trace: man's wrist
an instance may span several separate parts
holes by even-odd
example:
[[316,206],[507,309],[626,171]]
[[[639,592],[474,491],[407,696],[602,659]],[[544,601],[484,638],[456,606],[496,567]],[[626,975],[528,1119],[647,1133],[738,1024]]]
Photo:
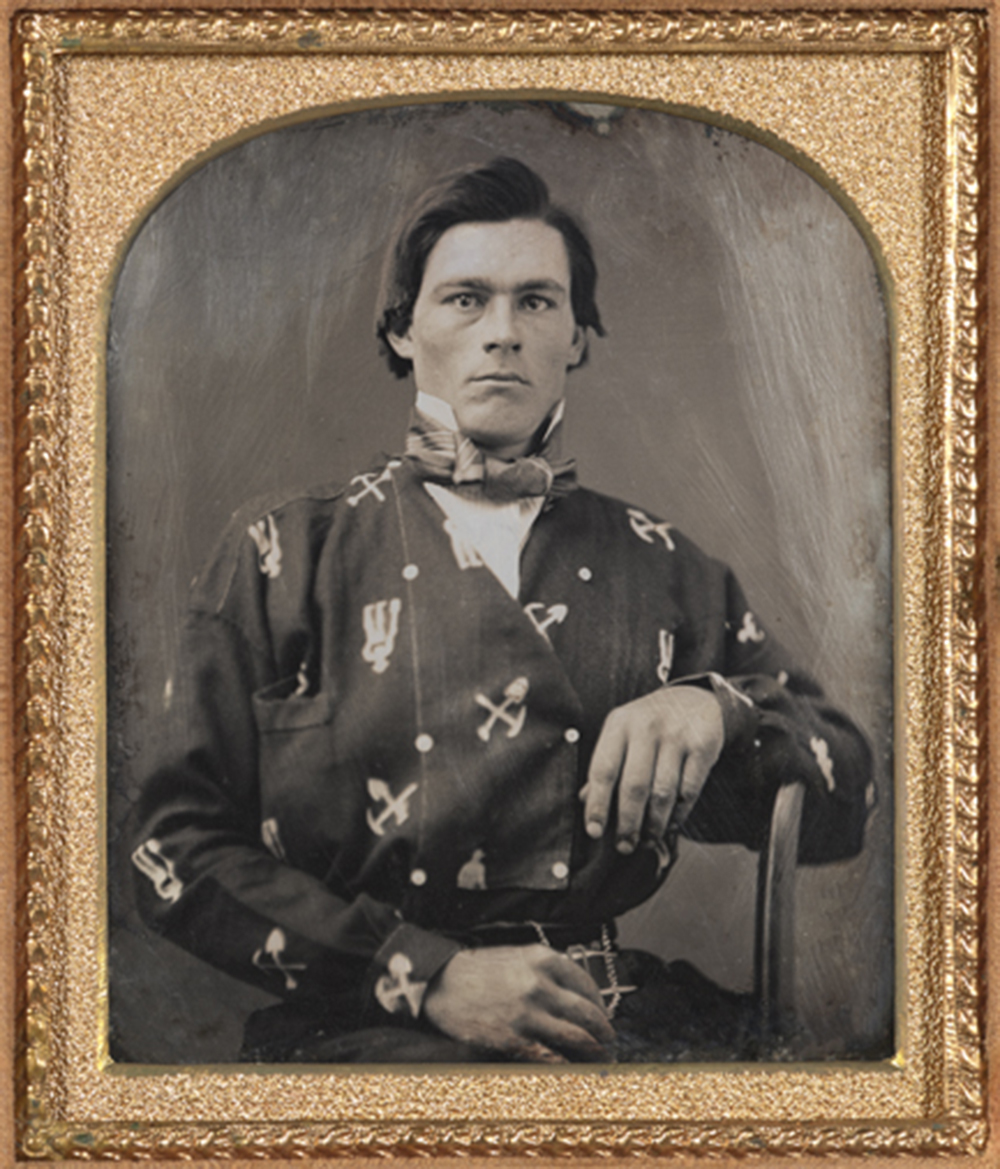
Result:
[[715,671],[672,680],[668,688],[691,687],[712,693],[721,708],[723,726],[723,750],[752,740],[757,728],[759,712],[752,698],[736,684]]

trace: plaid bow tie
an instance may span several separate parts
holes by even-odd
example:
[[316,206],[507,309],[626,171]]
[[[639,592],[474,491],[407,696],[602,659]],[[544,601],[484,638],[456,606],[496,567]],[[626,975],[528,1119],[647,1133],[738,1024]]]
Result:
[[[528,496],[545,496],[547,505],[576,489],[575,459],[558,459],[557,438],[562,423],[555,424],[543,440],[538,440],[533,454],[514,459],[499,459],[487,454],[468,438],[443,426],[415,407],[412,412],[404,453],[421,477],[459,487],[476,486],[487,497],[500,503]],[[545,434],[546,421],[539,434]]]

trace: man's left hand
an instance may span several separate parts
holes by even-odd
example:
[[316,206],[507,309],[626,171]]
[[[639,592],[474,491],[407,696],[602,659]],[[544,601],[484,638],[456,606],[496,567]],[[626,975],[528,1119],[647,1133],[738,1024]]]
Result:
[[588,835],[596,839],[603,835],[617,787],[617,850],[626,855],[634,852],[641,835],[658,841],[663,838],[672,817],[681,823],[697,801],[708,774],[720,755],[725,740],[721,706],[712,691],[690,686],[665,687],[617,708],[607,716],[596,745],[582,797],[585,801],[585,822]]

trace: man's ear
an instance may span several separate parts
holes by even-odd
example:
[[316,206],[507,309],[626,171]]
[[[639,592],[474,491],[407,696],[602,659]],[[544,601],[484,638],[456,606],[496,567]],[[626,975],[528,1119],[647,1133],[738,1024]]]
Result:
[[412,360],[414,347],[410,331],[408,328],[405,333],[400,335],[390,331],[386,333],[386,338],[389,344],[397,356],[405,360]]
[[567,365],[567,370],[572,370],[579,366],[585,357],[587,346],[587,331],[585,326],[575,325],[570,348],[570,359]]

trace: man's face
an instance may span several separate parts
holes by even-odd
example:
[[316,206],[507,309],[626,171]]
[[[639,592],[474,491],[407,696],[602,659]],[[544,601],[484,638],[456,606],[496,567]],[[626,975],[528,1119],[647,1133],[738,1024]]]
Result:
[[461,431],[500,458],[522,455],[533,435],[563,394],[567,369],[579,362],[585,342],[584,331],[576,326],[570,299],[570,270],[565,243],[559,231],[539,221],[519,219],[501,223],[462,223],[446,231],[429,254],[410,327],[403,336],[389,338],[396,354],[412,361],[417,390],[442,398],[452,407]]

